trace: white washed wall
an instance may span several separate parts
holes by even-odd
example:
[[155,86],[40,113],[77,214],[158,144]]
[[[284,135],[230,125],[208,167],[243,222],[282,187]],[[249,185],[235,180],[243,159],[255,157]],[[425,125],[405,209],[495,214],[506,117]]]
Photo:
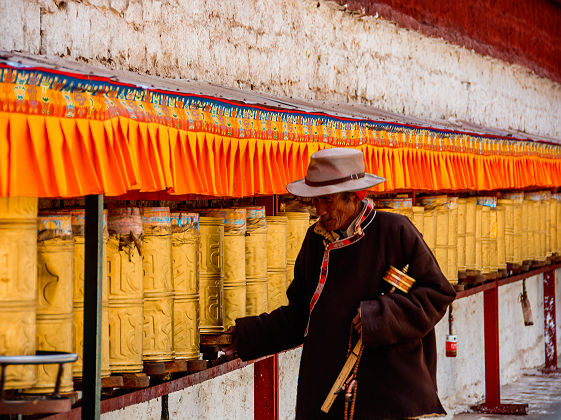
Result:
[[386,110],[432,119],[461,118],[484,126],[518,130],[561,138],[561,85],[536,76],[526,69],[476,54],[438,39],[428,38],[377,18],[350,13],[334,3],[322,0],[240,0],[232,3],[219,0],[192,0],[185,2],[170,0],[91,0],[76,1],[44,0],[0,0],[0,49],[12,49],[34,53],[57,55],[104,66],[169,77],[200,79],[228,86],[308,99],[366,103]]

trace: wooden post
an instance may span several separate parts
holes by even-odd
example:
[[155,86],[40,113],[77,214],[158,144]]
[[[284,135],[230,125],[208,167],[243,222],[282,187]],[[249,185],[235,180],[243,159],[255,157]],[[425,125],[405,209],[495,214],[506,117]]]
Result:
[[102,289],[103,239],[103,195],[91,195],[86,197],[85,244],[84,305],[83,373],[82,419],[93,420],[98,420],[100,416],[101,382],[101,351]]

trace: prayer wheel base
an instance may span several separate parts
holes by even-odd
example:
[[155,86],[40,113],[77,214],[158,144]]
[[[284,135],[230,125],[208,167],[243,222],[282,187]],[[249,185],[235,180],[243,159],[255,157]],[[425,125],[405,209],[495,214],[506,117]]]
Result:
[[508,272],[506,268],[504,269],[499,269],[498,272],[498,278],[503,278],[507,276],[508,274]]
[[149,386],[150,380],[149,376],[144,373],[129,373],[125,374],[122,374],[123,380],[123,389],[136,389],[145,388]]
[[202,371],[207,369],[210,367],[210,363],[206,360],[189,360],[191,361],[187,361],[187,367],[188,373],[193,373]]
[[458,282],[460,283],[466,280],[468,276],[466,271],[458,271]]
[[71,398],[61,398],[45,397],[33,396],[35,397],[17,395],[17,399],[4,399],[0,401],[0,414],[5,415],[13,415],[22,414],[29,415],[44,414],[66,412],[70,411],[73,403],[76,401]]
[[[101,385],[102,389],[106,390],[114,388],[119,388],[123,387],[124,382],[123,381],[123,377],[120,375],[113,375],[101,378]],[[74,388],[77,390],[82,390],[82,378],[75,378],[74,381]]]
[[187,372],[187,360],[176,360],[164,362],[148,362],[144,363],[144,372],[151,377],[165,375],[173,373]]

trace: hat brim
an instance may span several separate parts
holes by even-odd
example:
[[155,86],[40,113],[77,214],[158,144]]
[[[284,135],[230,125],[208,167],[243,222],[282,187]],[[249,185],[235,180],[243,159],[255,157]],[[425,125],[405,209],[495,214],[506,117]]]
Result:
[[294,195],[302,197],[314,197],[343,192],[349,192],[365,190],[381,183],[385,181],[385,178],[375,175],[366,173],[364,177],[359,179],[355,179],[336,184],[321,186],[310,186],[305,183],[305,179],[301,179],[288,184],[286,188],[288,192]]

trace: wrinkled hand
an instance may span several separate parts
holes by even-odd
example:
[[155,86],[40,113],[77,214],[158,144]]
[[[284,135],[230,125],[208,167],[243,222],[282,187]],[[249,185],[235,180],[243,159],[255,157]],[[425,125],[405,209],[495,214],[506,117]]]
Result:
[[353,318],[352,323],[353,326],[356,331],[360,334],[361,334],[361,311],[359,306],[357,313],[357,315]]
[[231,344],[220,346],[220,350],[222,351],[228,356],[235,354],[237,351],[237,346],[238,342],[237,331],[235,326],[231,326],[226,332],[225,330],[225,334],[229,334],[232,336],[232,340]]

